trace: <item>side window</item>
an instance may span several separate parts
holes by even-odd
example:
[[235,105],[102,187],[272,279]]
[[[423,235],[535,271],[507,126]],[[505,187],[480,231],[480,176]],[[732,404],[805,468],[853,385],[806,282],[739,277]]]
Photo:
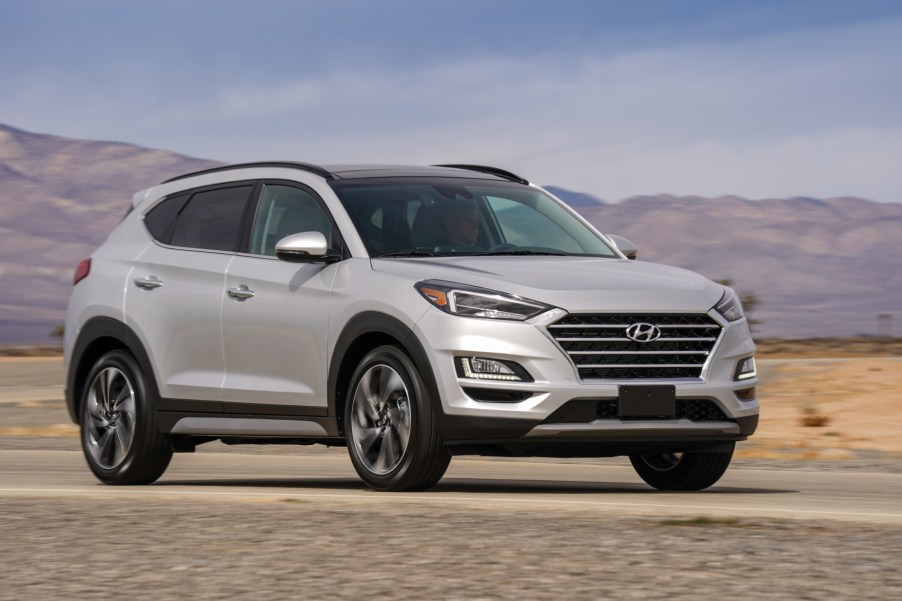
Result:
[[189,193],[171,197],[158,204],[145,216],[144,221],[145,225],[153,237],[160,242],[166,244],[170,243],[177,217],[189,197]]
[[172,234],[170,244],[183,247],[225,251],[237,251],[240,235],[239,230],[242,216],[253,186],[238,186],[234,187],[196,192],[179,213]]
[[301,189],[284,185],[266,185],[263,190],[257,210],[250,242],[250,254],[275,256],[275,247],[277,242],[288,235],[301,232],[314,231],[322,232],[327,241],[327,245],[332,246],[332,225],[325,210],[312,195]]

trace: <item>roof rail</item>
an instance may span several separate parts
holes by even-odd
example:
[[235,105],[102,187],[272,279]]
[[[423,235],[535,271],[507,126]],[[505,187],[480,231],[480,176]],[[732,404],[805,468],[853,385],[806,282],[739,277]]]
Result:
[[303,170],[320,176],[328,180],[335,179],[332,173],[320,166],[312,164],[299,162],[251,162],[237,164],[225,165],[206,169],[177,176],[164,181],[163,184],[195,176],[240,168],[282,167]]
[[462,169],[485,173],[494,175],[523,184],[528,185],[529,183],[527,180],[509,171],[495,167],[479,165],[463,164],[442,164],[440,165],[432,165],[436,167],[442,167]]

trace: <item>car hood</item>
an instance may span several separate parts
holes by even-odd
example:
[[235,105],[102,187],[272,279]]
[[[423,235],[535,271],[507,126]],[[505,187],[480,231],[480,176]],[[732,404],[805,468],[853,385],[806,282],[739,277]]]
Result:
[[723,287],[693,272],[673,267],[640,261],[588,257],[524,256],[480,257],[455,257],[372,259],[373,270],[409,278],[412,283],[426,279],[441,280],[481,287],[517,295],[562,308],[570,312],[608,311],[642,312],[706,312],[718,302],[723,294]]

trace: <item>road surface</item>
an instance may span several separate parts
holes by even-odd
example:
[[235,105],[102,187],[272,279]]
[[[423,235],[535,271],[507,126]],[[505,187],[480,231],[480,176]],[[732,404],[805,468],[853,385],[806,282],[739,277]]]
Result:
[[612,463],[455,459],[445,479],[431,492],[412,494],[375,493],[361,486],[342,450],[299,449],[296,453],[278,454],[207,451],[178,456],[158,484],[142,487],[108,487],[95,482],[78,451],[1,450],[0,459],[0,599],[88,598],[93,599],[199,599],[320,598],[343,599],[669,599],[731,598],[754,599],[902,599],[898,559],[902,546],[902,474],[732,469],[716,487],[702,493],[658,493],[641,483],[629,467]]
[[891,461],[791,463],[792,470],[779,462],[737,460],[718,485],[702,493],[659,493],[642,484],[625,459],[564,461],[455,458],[445,478],[430,492],[411,494],[376,493],[365,488],[356,477],[344,449],[204,445],[194,454],[178,455],[160,482],[147,487],[107,487],[92,478],[78,449],[78,436],[62,405],[62,368],[59,360],[0,361],[0,600],[91,599],[417,599],[742,599],[902,599],[899,559],[902,547],[902,472]]
[[530,508],[575,508],[624,515],[666,517],[711,516],[853,521],[902,526],[902,474],[731,469],[716,486],[702,493],[664,493],[653,490],[640,481],[625,459],[622,465],[612,465],[610,461],[598,463],[455,458],[440,485],[425,493],[375,493],[359,482],[343,449],[296,455],[221,453],[178,454],[162,479],[155,485],[143,487],[111,487],[98,484],[87,469],[79,451],[0,450],[0,497],[130,498],[134,504],[145,498],[189,498],[244,501],[254,499],[330,500],[333,504],[410,504],[419,507],[453,505],[496,511],[499,506]]

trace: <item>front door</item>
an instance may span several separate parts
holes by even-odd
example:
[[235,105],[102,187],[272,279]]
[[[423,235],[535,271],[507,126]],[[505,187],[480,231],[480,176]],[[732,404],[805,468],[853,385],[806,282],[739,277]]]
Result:
[[331,244],[333,237],[333,226],[325,208],[311,190],[293,185],[271,183],[263,187],[249,243],[249,253],[236,256],[226,272],[227,297],[223,309],[223,335],[226,374],[223,383],[222,398],[227,412],[272,414],[327,415],[327,342],[330,296],[337,266],[318,263],[288,263],[275,258],[275,242],[288,235],[306,231],[321,231]]

